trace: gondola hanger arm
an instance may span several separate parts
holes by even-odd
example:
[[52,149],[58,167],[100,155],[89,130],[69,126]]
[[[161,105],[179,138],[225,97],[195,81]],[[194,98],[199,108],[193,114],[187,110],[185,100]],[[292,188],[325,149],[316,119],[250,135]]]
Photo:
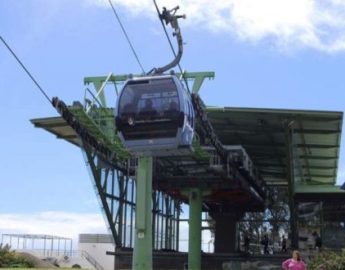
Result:
[[164,6],[162,12],[163,13],[159,14],[159,17],[162,22],[164,21],[166,25],[171,25],[174,30],[173,35],[174,36],[176,37],[178,45],[178,52],[175,56],[175,59],[168,64],[162,67],[156,68],[154,68],[151,72],[156,75],[157,74],[158,75],[163,73],[174,67],[179,64],[181,58],[183,53],[183,41],[181,31],[178,23],[178,19],[182,18],[184,19],[187,17],[184,15],[176,15],[176,13],[180,6],[176,6],[176,7],[170,10],[167,10]]

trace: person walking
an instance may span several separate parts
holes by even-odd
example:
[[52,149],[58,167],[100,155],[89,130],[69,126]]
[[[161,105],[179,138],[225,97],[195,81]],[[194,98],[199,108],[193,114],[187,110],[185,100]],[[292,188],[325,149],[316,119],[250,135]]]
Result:
[[285,270],[307,270],[306,264],[303,262],[301,258],[300,253],[298,250],[294,250],[292,254],[292,258],[288,259],[282,263],[282,268]]

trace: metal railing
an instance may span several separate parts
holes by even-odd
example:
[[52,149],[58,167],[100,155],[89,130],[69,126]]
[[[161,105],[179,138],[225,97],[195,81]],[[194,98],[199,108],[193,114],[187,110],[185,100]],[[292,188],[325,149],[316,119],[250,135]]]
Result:
[[44,249],[30,249],[24,248],[26,249],[13,249],[20,252],[26,252],[31,254],[35,256],[40,258],[51,257],[55,257],[57,258],[65,256],[72,257],[78,257],[78,251],[68,251],[53,249],[54,250],[48,249],[50,250]]
[[97,260],[85,250],[75,250],[67,252],[64,252],[60,250],[49,250],[49,251],[42,249],[21,249],[17,251],[24,252],[26,252],[39,258],[46,259],[44,258],[52,257],[56,259],[57,263],[61,262],[65,262],[66,258],[65,257],[69,258],[67,259],[73,258],[77,258],[79,257],[84,259],[90,263],[96,270],[104,270],[103,266],[97,262]]
[[84,250],[82,250],[81,253],[81,257],[85,258],[88,262],[98,270],[104,270],[103,266],[98,263],[89,253]]

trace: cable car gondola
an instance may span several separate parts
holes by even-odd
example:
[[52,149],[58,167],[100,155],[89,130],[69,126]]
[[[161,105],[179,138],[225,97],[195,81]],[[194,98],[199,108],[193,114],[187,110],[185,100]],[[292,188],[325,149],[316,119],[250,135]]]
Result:
[[162,13],[159,17],[174,28],[174,36],[176,37],[178,45],[178,52],[172,62],[160,68],[156,68],[152,70],[153,74],[127,80],[118,98],[116,116],[116,125],[119,136],[126,148],[130,151],[140,155],[159,156],[181,154],[185,154],[191,152],[194,132],[194,111],[189,92],[187,92],[182,83],[175,75],[165,75],[164,73],[178,64],[181,58],[183,50],[183,42],[181,32],[178,23],[178,18],[185,18],[185,16],[175,14],[179,7],[176,7],[171,10],[164,8]]
[[121,92],[118,100],[116,116],[116,125],[118,134],[124,145],[129,151],[139,153],[146,155],[160,156],[183,153],[190,152],[194,133],[194,111],[189,93],[185,89],[181,81],[174,75],[156,75],[145,77],[135,78],[127,80]]

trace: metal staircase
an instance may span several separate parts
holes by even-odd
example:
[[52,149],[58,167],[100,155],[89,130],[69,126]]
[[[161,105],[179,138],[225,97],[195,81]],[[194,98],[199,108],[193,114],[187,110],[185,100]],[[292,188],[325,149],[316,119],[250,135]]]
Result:
[[83,250],[81,252],[81,257],[86,259],[96,270],[104,270],[103,266],[98,263],[87,251]]

